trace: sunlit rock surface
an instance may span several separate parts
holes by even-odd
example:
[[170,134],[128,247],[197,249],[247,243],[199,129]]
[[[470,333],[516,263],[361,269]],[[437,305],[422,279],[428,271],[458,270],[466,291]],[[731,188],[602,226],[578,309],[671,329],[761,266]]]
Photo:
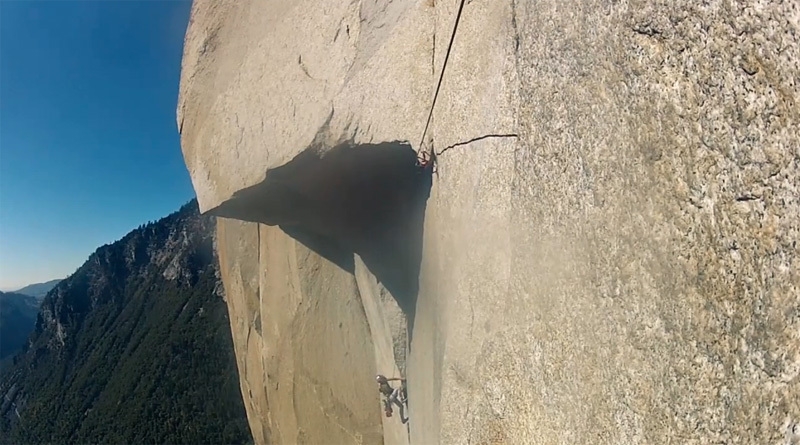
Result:
[[[583,1],[467,1],[426,140],[440,150],[457,143],[438,158],[438,173],[414,175],[413,164],[455,20],[458,1],[195,1],[186,40],[178,112],[183,151],[202,209],[220,216],[220,256],[245,399],[254,436],[258,442],[400,443],[784,443],[800,440],[800,206],[799,9],[793,2]],[[411,423],[382,418],[373,376],[404,371],[408,381]],[[404,312],[412,332],[398,332],[397,310]],[[394,353],[406,337],[412,339],[407,358]],[[388,291],[398,306],[385,305]]]

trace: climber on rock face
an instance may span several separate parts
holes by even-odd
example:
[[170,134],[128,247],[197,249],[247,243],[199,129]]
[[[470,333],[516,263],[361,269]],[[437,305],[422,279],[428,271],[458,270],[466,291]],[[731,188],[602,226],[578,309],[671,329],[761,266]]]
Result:
[[[379,386],[379,390],[382,395],[385,396],[384,407],[386,417],[391,417],[393,412],[392,407],[392,403],[399,407],[401,422],[405,424],[408,420],[408,418],[404,416],[404,409],[405,397],[403,389],[403,385],[406,379],[398,378],[387,378],[382,375],[377,375],[376,380]],[[394,388],[388,383],[390,381],[401,381],[400,387]]]

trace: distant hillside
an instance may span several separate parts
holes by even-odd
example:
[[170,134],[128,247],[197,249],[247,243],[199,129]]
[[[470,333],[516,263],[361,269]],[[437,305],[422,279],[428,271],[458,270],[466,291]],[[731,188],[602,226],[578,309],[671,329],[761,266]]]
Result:
[[74,274],[61,282],[46,297],[25,351],[14,359],[14,365],[0,376],[0,443],[245,443],[251,440],[240,391],[229,325],[214,249],[214,219],[199,216],[195,200],[170,216],[133,231],[117,242],[99,248]]
[[45,282],[33,284],[24,287],[18,290],[14,291],[14,293],[27,295],[39,298],[43,298],[47,293],[59,283],[63,279],[56,279]]
[[17,293],[5,292],[0,292],[0,361],[8,357],[21,350],[31,332],[33,331],[38,311],[39,303],[37,299],[31,296]]

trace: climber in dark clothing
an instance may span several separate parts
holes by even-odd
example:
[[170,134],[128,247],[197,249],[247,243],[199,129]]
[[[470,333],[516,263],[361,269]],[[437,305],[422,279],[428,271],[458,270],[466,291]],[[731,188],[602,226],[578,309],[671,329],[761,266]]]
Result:
[[[382,395],[385,396],[384,405],[385,413],[386,417],[391,417],[393,412],[392,408],[392,404],[399,406],[401,422],[405,424],[408,420],[408,418],[404,416],[404,405],[405,399],[402,388],[405,381],[405,379],[399,378],[387,378],[382,375],[377,375],[376,380],[379,386],[379,390]],[[393,388],[388,382],[390,381],[400,381],[401,383],[398,388]]]

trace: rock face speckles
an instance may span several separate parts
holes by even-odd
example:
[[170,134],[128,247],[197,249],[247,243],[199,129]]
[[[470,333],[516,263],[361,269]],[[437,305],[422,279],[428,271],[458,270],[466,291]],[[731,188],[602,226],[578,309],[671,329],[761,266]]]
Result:
[[[438,175],[425,193],[424,222],[410,352],[406,362],[411,406],[411,443],[507,442],[512,443],[787,443],[800,419],[800,100],[800,8],[790,2],[588,1],[579,3],[502,1],[466,3],[429,134],[438,149],[489,134],[518,134],[519,138],[490,138],[455,147],[438,159]],[[324,288],[328,310],[314,313],[350,321],[348,335],[367,335],[356,369],[380,365],[387,338],[375,339],[366,317],[337,311],[358,306],[358,286],[349,281],[352,238],[343,237],[341,220],[327,225],[319,205],[322,189],[336,203],[342,169],[325,169],[323,161],[307,163],[327,178],[323,184],[269,174],[311,155],[323,160],[334,146],[409,142],[416,150],[459,3],[455,1],[421,2],[384,0],[332,5],[303,2],[196,2],[187,38],[179,108],[183,149],[203,210],[232,208],[235,194],[263,183],[272,184],[262,196],[247,200],[246,211],[225,213],[225,217],[249,220],[259,198],[270,211],[321,237],[301,258],[289,246],[302,245],[279,229],[239,222],[253,233],[269,233],[273,242],[236,240],[237,246],[223,262],[223,274],[253,269],[248,298],[224,277],[232,312],[264,304],[264,282],[275,279],[265,260],[289,262],[292,289],[301,287],[331,263],[344,275]],[[313,427],[293,424],[280,397],[260,396],[262,373],[284,372],[281,388],[303,381],[272,353],[290,341],[280,319],[302,313],[288,288],[272,288],[270,311],[260,311],[263,342],[250,344],[246,334],[255,317],[241,315],[240,370],[246,356],[255,406],[249,410],[252,429],[280,428],[292,437],[311,437]],[[353,375],[325,412],[335,417],[364,404],[344,394],[371,394],[371,383]],[[341,429],[354,433],[343,441],[358,441],[380,426],[380,418],[355,415]],[[303,363],[325,360],[307,351]],[[411,201],[397,200],[396,207],[418,208]],[[309,348],[324,340],[305,337]],[[385,440],[404,440],[392,432]]]

